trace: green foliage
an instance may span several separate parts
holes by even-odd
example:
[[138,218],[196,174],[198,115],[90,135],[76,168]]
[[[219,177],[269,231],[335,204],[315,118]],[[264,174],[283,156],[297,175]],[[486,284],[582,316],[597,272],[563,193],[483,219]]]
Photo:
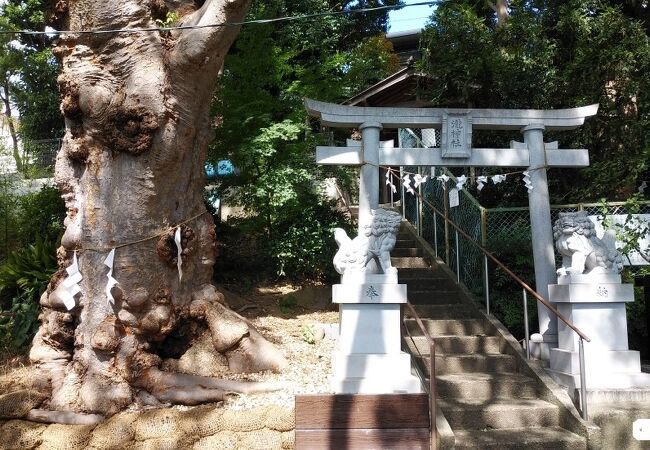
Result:
[[44,241],[39,238],[36,242],[11,254],[6,261],[0,268],[0,342],[17,349],[22,347],[30,342],[38,327],[39,300],[40,296],[45,290],[49,280],[56,270],[56,246],[53,242]]
[[60,238],[64,230],[63,221],[66,215],[66,208],[58,190],[55,187],[46,185],[40,191],[21,196],[19,200],[18,225],[18,232],[19,240],[24,243],[32,242],[35,237],[52,242],[57,242]]
[[63,220],[66,214],[65,206],[57,189],[52,186],[45,186],[36,192],[21,195],[17,194],[18,181],[10,177],[0,177],[0,236],[2,236],[2,244],[0,248],[0,262],[4,261],[11,252],[29,244],[33,244],[37,239],[57,243],[61,236],[63,231]]
[[[648,344],[648,340],[650,332],[647,322],[644,287],[635,287],[635,300],[626,304],[627,327],[629,343],[630,348],[640,351],[642,359],[646,360],[650,358],[650,347]],[[650,266],[642,266],[636,268],[634,275],[629,267],[625,267],[621,274],[624,283],[634,283],[634,277],[650,276]]]
[[15,247],[17,239],[17,234],[18,228],[17,224],[18,220],[18,211],[19,197],[15,194],[16,180],[10,176],[2,175],[0,177],[0,263],[5,260],[7,256]]
[[[485,2],[444,1],[435,11],[421,41],[423,59],[419,67],[433,79],[421,93],[439,106],[509,108],[565,108],[600,103],[598,117],[588,120],[583,127],[572,132],[546,133],[548,142],[558,138],[563,147],[586,148],[590,150],[591,167],[580,170],[550,171],[551,192],[557,202],[582,201],[585,194],[606,196],[611,199],[628,197],[641,180],[650,179],[650,134],[646,132],[650,124],[650,42],[647,32],[647,21],[639,22],[640,16],[626,7],[620,7],[603,0],[574,0],[548,3],[515,1],[509,2],[509,19],[503,26],[498,26]],[[482,202],[489,194],[518,204],[523,195],[507,196],[521,184],[519,178],[481,193]],[[501,133],[497,142],[493,134],[476,133],[476,146],[491,146],[522,137],[517,133]]]
[[605,199],[601,199],[601,213],[599,216],[603,222],[604,229],[614,231],[617,241],[623,245],[618,249],[624,256],[628,256],[632,253],[636,253],[650,265],[650,247],[644,245],[644,240],[650,238],[650,228],[648,222],[641,219],[636,215],[640,213],[642,196],[640,193],[636,193],[625,201],[624,209],[628,212],[623,223],[615,223],[608,214],[608,205]]
[[179,23],[180,19],[180,15],[176,12],[167,12],[166,16],[164,20],[158,19],[157,18],[156,23],[159,27],[163,28],[167,28],[175,26]]
[[337,249],[333,236],[334,229],[341,226],[349,231],[351,227],[340,213],[333,210],[329,204],[319,203],[315,197],[311,204],[306,201],[303,205],[296,205],[295,209],[287,208],[282,210],[282,215],[276,224],[275,229],[276,234],[272,240],[271,253],[278,274],[282,276],[289,274],[293,277],[300,279],[331,279],[335,277],[332,261]]
[[[0,82],[20,112],[20,123],[19,132],[22,140],[34,140],[61,137],[64,127],[63,119],[59,111],[59,99],[56,81],[59,66],[50,49],[52,39],[46,36],[14,35],[7,35],[0,36]],[[45,26],[45,12],[46,6],[42,0],[8,0],[0,5],[0,29],[20,29],[43,30]]]
[[0,254],[0,345],[18,349],[29,343],[38,327],[39,299],[56,267],[56,248],[63,228],[62,224],[65,208],[57,190],[50,186],[43,187],[40,191],[20,196],[15,193],[16,184],[6,177],[1,177],[0,182],[0,231],[4,239]]
[[273,235],[269,236],[262,217],[256,216],[229,220],[227,224],[217,224],[217,235],[220,245],[215,270],[220,281],[226,281],[232,278],[240,280],[245,276],[258,280],[280,276],[299,281],[310,279],[332,280],[336,275],[332,263],[333,257],[337,250],[333,235],[334,228],[342,226],[350,233],[352,227],[340,213],[333,210],[328,203],[321,204],[318,197],[314,196],[311,202],[301,197],[300,201],[279,210],[273,222]]
[[[332,238],[332,228],[348,226],[344,217],[331,211],[330,205],[321,192],[324,179],[335,176],[343,185],[352,178],[348,170],[319,167],[313,163],[314,148],[319,143],[325,143],[321,135],[314,134],[302,103],[304,97],[339,102],[391,73],[397,68],[397,60],[385,38],[386,14],[382,13],[326,16],[313,20],[249,26],[242,29],[226,60],[213,111],[219,122],[210,155],[211,160],[229,158],[240,173],[221,180],[217,190],[224,203],[243,207],[246,217],[236,222],[238,228],[257,243],[257,254],[272,262],[276,274],[298,278],[327,276],[335,245]],[[277,0],[269,2],[254,2],[248,18],[269,18],[398,3],[394,0],[362,2],[313,0],[287,3]]]
[[20,77],[16,79],[12,86],[12,95],[20,113],[20,124],[19,133],[24,141],[55,138],[63,136],[64,125],[63,118],[59,110],[59,93],[56,81],[59,70],[59,65],[51,52],[51,48],[45,48],[39,51],[30,52],[26,50],[21,61]]

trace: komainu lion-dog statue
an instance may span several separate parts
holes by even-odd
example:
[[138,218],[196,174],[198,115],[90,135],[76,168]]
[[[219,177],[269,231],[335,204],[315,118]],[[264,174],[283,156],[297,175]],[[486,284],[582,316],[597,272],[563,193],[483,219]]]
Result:
[[335,269],[341,274],[352,272],[365,272],[367,264],[375,259],[384,274],[392,273],[397,270],[391,265],[390,254],[396,243],[396,238],[401,222],[401,215],[397,212],[380,209],[372,210],[372,222],[365,226],[364,234],[350,239],[344,229],[337,228],[334,233],[339,249],[333,260]]
[[615,247],[615,238],[612,232],[606,232],[602,239],[597,237],[595,227],[585,211],[560,213],[553,229],[556,247],[558,251],[562,256],[562,267],[557,271],[558,275],[602,273],[618,273],[622,270],[623,264],[622,256]]

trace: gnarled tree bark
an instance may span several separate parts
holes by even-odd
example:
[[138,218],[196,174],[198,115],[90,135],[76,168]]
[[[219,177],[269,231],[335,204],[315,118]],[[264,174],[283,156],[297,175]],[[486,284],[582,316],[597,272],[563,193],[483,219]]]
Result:
[[[56,162],[55,177],[69,211],[59,256],[60,268],[42,298],[42,324],[34,340],[30,356],[51,378],[52,394],[49,409],[110,415],[130,405],[140,388],[162,400],[193,404],[218,399],[225,385],[206,378],[160,372],[161,355],[169,350],[174,333],[192,321],[205,324],[218,351],[225,355],[232,371],[278,370],[286,363],[282,355],[243,319],[222,304],[223,298],[211,284],[215,252],[214,224],[203,203],[203,168],[211,135],[209,108],[218,72],[239,28],[230,25],[170,32],[84,34],[79,31],[155,27],[155,21],[178,13],[183,24],[205,25],[243,20],[250,0],[146,0],[53,0],[54,19],[59,28],[74,31],[59,38],[54,50],[63,67],[58,80],[67,130]],[[64,308],[61,283],[77,249],[82,289],[71,312]],[[109,303],[105,291],[108,269],[103,263],[112,248],[116,248],[113,276],[119,281],[111,290],[115,304]],[[177,274],[174,229],[179,224],[182,230],[182,282]],[[275,386],[262,385],[249,388],[265,390]]]

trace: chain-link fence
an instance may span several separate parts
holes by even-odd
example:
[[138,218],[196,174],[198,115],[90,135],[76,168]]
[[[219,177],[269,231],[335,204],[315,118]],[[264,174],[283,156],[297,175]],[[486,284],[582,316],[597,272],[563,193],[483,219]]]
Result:
[[[486,243],[489,248],[498,248],[502,242],[530,242],[532,238],[531,234],[529,208],[524,207],[514,207],[510,208],[499,208],[485,209],[484,215],[486,235]],[[588,215],[601,218],[607,216],[626,216],[632,213],[624,202],[611,202],[607,203],[584,203],[564,205],[551,205],[551,212],[553,224],[562,212],[586,211]],[[640,214],[650,214],[650,202],[643,202],[639,204],[639,210],[634,212]],[[561,257],[556,251],[556,267],[561,267]],[[633,272],[637,270],[636,266],[632,266],[628,269]]]
[[44,140],[27,140],[23,142],[23,153],[22,157],[23,163],[23,173],[31,178],[38,178],[51,177],[53,173],[56,156],[61,147],[62,139],[46,139]]

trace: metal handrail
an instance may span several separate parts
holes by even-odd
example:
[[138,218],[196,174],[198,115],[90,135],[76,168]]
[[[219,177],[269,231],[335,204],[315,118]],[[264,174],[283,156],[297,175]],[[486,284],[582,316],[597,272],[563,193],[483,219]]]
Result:
[[[588,421],[586,394],[586,379],[584,357],[584,341],[590,342],[591,340],[568,319],[553,306],[543,297],[534,290],[480,243],[476,242],[470,235],[463,230],[445,214],[439,210],[429,201],[417,192],[414,192],[418,199],[426,204],[433,210],[434,214],[438,214],[445,220],[445,224],[451,225],[456,232],[456,236],[461,235],[474,246],[481,251],[486,259],[486,268],[487,266],[487,258],[491,259],[500,268],[511,278],[523,288],[524,296],[526,292],[531,294],[537,301],[541,303],[559,319],[563,322],[579,336],[579,350],[582,410],[582,417]],[[460,283],[460,276],[459,263],[457,259],[457,278]],[[528,341],[527,350],[531,344]],[[458,258],[458,251],[456,257]]]
[[455,230],[495,263],[508,275],[519,284],[538,301],[552,312],[570,328],[575,332],[583,339],[589,342],[591,341],[585,334],[576,327],[561,313],[544,298],[535,291],[526,283],[506,266],[481,244],[477,242],[467,233],[463,230],[454,222],[442,213],[430,202],[420,195],[420,199],[425,203],[436,213],[442,216],[444,220],[452,226]]
[[[408,301],[404,304],[409,313],[415,320],[422,334],[426,339],[429,346],[430,365],[429,386],[429,405],[430,427],[430,432],[431,450],[437,450],[436,403],[435,372],[435,342],[433,338],[426,329],[421,319],[415,310],[412,304]],[[424,357],[421,353],[407,325],[404,322],[404,329],[413,343],[415,349],[418,353],[424,363]]]

